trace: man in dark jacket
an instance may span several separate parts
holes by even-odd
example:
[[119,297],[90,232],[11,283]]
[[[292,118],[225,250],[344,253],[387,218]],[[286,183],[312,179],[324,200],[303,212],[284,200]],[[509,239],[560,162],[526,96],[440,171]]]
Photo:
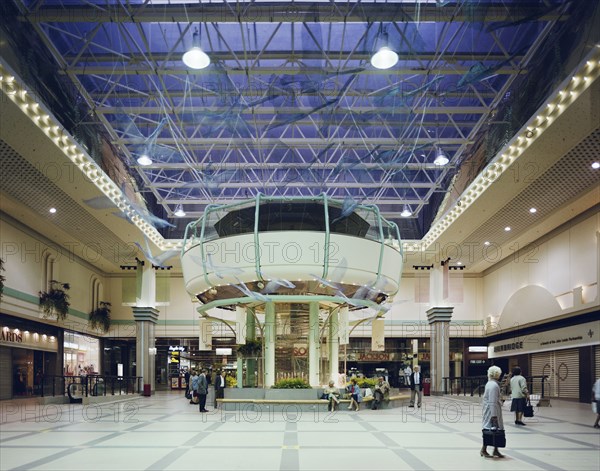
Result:
[[208,385],[206,377],[206,370],[202,370],[201,374],[199,375],[197,391],[199,396],[199,412],[207,412],[209,411],[205,408],[208,391]]
[[422,401],[423,378],[420,372],[419,366],[415,366],[413,369],[413,373],[409,376],[410,380],[409,382],[409,386],[411,390],[411,397],[409,407],[414,407],[415,400],[415,396],[417,396],[417,405],[420,409]]
[[224,397],[224,390],[226,387],[226,373],[223,369],[220,374],[216,376],[214,385],[215,391],[214,408],[216,409],[218,406],[217,399],[221,398],[222,400]]

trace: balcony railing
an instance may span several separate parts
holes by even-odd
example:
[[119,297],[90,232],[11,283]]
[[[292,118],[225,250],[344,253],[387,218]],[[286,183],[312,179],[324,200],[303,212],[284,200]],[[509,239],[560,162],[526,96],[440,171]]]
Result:
[[[486,384],[488,380],[487,376],[475,376],[471,377],[458,377],[452,378],[448,377],[444,377],[444,394],[453,395],[473,396],[477,395],[480,397],[483,393]],[[536,394],[543,398],[548,390],[547,383],[548,376],[530,376],[526,377],[527,385],[530,394]],[[502,394],[505,396],[511,395],[502,384]]]
[[142,390],[142,377],[136,376],[119,376],[99,375],[77,376],[64,376],[44,375],[39,386],[39,395],[43,397],[50,396],[61,396],[68,395],[72,398],[79,398],[93,396],[109,396],[135,394],[141,394]]

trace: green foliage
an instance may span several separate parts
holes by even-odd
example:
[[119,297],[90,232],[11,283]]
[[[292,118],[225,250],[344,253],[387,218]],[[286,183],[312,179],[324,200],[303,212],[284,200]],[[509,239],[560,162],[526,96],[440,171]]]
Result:
[[[377,383],[379,381],[375,378],[357,378],[357,384],[361,389],[369,388],[373,389]],[[352,383],[348,382],[347,382],[346,386],[350,385]]]
[[47,291],[39,291],[39,304],[45,317],[52,317],[56,316],[57,320],[64,320],[68,314],[70,304],[67,292],[70,288],[69,284],[54,280],[50,280],[50,289]]
[[247,340],[245,344],[240,345],[237,349],[237,353],[243,357],[248,358],[256,357],[260,357],[262,353],[262,342],[259,340]]
[[0,301],[2,298],[4,287],[4,283],[6,279],[5,277],[1,272],[5,271],[4,265],[4,261],[1,257],[0,260]]
[[310,384],[303,379],[299,378],[292,378],[288,379],[283,379],[275,383],[272,387],[274,389],[309,389],[311,388]]
[[227,388],[233,388],[237,387],[237,380],[235,376],[230,375],[226,375],[225,379]]
[[104,332],[106,332],[110,329],[111,319],[110,315],[111,311],[110,307],[112,303],[101,301],[99,303],[99,307],[89,313],[89,323],[92,329],[100,329]]

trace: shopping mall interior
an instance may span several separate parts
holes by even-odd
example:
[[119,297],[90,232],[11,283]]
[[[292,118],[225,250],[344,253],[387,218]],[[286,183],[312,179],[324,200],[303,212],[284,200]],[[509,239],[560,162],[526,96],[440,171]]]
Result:
[[[564,0],[316,0],[312,1],[108,0],[6,0],[0,3],[0,470],[61,469],[341,469],[361,467],[400,469],[506,469],[583,470],[600,468],[600,435],[592,408],[600,390],[600,2]],[[507,444],[500,459],[481,457],[482,402],[490,366],[501,367],[500,389]],[[506,377],[519,365],[535,410],[523,426],[514,423]],[[206,414],[187,398],[191,372],[203,370],[209,382]],[[418,365],[424,382],[422,404],[411,399],[411,372]],[[358,412],[348,410],[348,383],[355,378],[364,400]],[[379,376],[391,387],[384,409],[372,410]],[[328,413],[325,388],[331,380],[341,396],[340,409]]]

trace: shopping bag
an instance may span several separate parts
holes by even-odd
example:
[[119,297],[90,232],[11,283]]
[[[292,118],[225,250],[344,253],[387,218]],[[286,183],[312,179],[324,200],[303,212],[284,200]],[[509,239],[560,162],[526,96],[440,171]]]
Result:
[[530,401],[528,400],[523,412],[524,417],[529,417],[527,418],[534,417],[534,411]]
[[483,429],[482,432],[483,438],[483,442],[484,446],[491,446],[499,448],[503,448],[506,447],[506,438],[504,430],[496,429]]

